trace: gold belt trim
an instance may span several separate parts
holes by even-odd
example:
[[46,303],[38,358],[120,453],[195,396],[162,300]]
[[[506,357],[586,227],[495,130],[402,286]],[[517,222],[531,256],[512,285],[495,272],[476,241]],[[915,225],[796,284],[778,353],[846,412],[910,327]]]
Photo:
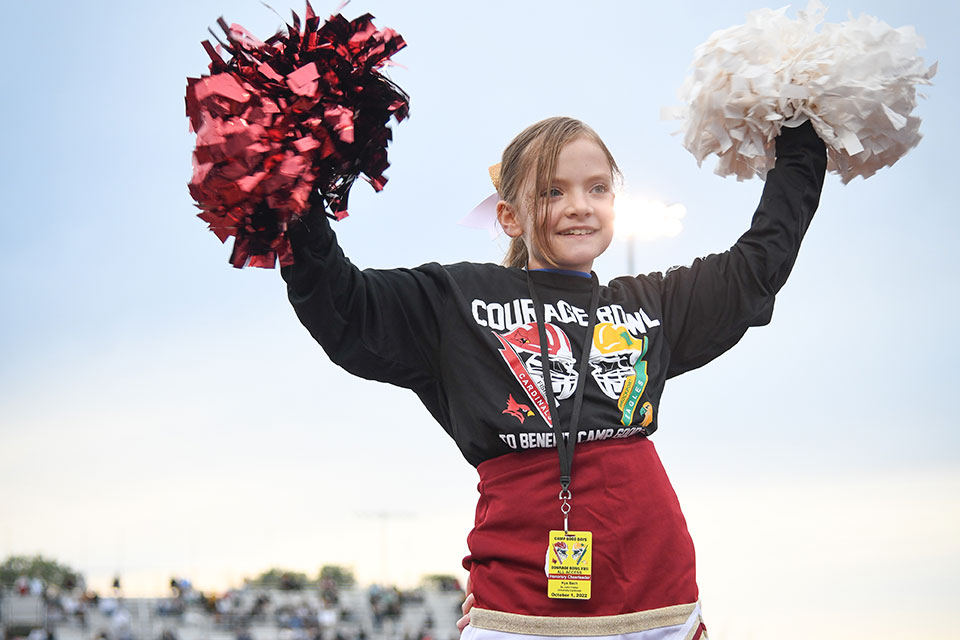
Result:
[[581,617],[558,617],[526,615],[496,611],[473,607],[470,612],[470,625],[477,628],[512,633],[547,636],[596,636],[617,635],[648,630],[666,626],[683,625],[694,611],[696,604],[692,603],[666,607],[647,611],[616,615]]

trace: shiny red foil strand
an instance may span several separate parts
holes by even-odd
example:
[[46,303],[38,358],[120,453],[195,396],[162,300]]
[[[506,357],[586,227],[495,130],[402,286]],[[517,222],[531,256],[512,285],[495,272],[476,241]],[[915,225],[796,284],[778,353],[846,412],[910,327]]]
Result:
[[292,264],[293,257],[285,232],[290,225],[308,210],[312,199],[320,197],[334,219],[346,217],[349,190],[360,174],[379,192],[386,184],[387,146],[393,135],[388,125],[391,116],[399,122],[408,117],[409,97],[379,71],[406,43],[394,29],[377,29],[369,13],[349,22],[338,13],[321,24],[308,1],[304,21],[294,12],[292,25],[263,42],[240,26],[217,20],[226,37],[216,47],[208,41],[201,43],[210,56],[209,75],[187,79],[186,112],[197,138],[189,190],[201,210],[200,216],[223,243],[235,236],[230,263],[239,268],[247,265],[270,268]]

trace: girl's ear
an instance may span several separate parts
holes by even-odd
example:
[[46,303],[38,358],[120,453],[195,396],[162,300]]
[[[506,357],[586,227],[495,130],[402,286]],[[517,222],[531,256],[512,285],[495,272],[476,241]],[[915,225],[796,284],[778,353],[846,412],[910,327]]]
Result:
[[496,206],[497,219],[507,236],[514,238],[522,236],[524,231],[522,223],[518,214],[514,207],[509,203],[503,200],[499,200]]

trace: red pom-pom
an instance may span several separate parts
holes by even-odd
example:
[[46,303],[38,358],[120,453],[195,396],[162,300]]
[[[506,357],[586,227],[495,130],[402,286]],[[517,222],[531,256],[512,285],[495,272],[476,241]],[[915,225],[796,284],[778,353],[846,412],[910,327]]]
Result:
[[[308,2],[303,29],[296,13],[287,29],[262,43],[240,26],[218,21],[228,40],[215,48],[207,41],[202,43],[211,58],[210,75],[187,79],[186,111],[197,137],[189,190],[202,212],[198,215],[224,243],[231,235],[236,237],[230,262],[236,267],[251,266],[273,268],[278,258],[282,267],[292,263],[292,252],[284,231],[309,208],[312,194],[317,193],[336,220],[346,216],[349,189],[361,172],[378,192],[386,182],[387,146],[392,134],[387,124],[392,116],[400,123],[409,113],[408,95],[378,71],[406,43],[393,29],[376,29],[369,13],[349,22],[338,13],[322,24]],[[222,48],[232,56],[226,62],[218,52]]]

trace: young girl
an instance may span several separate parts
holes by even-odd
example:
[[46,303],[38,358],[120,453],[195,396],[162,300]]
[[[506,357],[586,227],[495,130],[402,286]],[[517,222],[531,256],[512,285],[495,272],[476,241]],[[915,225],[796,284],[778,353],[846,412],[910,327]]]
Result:
[[473,609],[463,637],[473,639],[560,636],[628,636],[633,640],[706,638],[699,612],[693,545],[676,497],[649,437],[658,427],[658,405],[666,379],[704,365],[737,343],[748,327],[769,323],[775,296],[791,271],[802,238],[817,206],[826,166],[825,148],[809,123],[783,130],[776,142],[777,166],[769,172],[751,227],[730,250],[660,274],[620,277],[602,286],[590,269],[612,240],[614,189],[620,171],[598,134],[577,120],[551,117],[524,130],[504,151],[499,174],[497,216],[512,242],[505,265],[463,263],[445,266],[433,263],[410,269],[360,271],[345,258],[322,211],[318,207],[290,232],[296,264],[283,270],[290,299],[300,319],[333,361],[355,375],[407,387],[415,392],[480,475],[479,500],[464,567],[470,571]]

